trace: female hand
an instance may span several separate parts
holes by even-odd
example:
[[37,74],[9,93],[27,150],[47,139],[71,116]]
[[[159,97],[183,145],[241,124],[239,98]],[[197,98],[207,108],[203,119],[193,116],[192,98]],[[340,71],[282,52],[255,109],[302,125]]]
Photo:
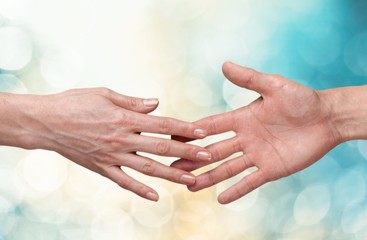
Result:
[[170,118],[146,115],[157,107],[158,99],[142,99],[124,96],[105,88],[71,90],[58,94],[41,96],[31,95],[19,97],[23,104],[22,116],[19,123],[22,127],[24,132],[23,137],[24,147],[29,149],[40,148],[55,151],[78,164],[109,178],[120,186],[135,193],[144,198],[157,201],[159,197],[156,191],[124,173],[121,167],[128,167],[145,174],[165,179],[173,182],[190,185],[195,183],[195,177],[190,173],[164,165],[149,158],[141,156],[136,152],[142,152],[165,156],[184,158],[196,161],[207,161],[212,157],[208,151],[200,147],[172,140],[140,135],[141,132],[183,136],[193,138],[204,138],[207,133],[195,124],[188,123]]

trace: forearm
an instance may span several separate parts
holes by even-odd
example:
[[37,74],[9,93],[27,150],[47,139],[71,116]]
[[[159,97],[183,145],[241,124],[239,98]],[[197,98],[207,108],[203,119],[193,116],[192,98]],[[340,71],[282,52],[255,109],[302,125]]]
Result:
[[38,137],[36,135],[37,130],[32,128],[35,126],[33,118],[32,120],[32,115],[37,107],[37,103],[34,102],[37,96],[31,95],[20,95],[16,94],[0,93],[0,145],[19,147],[28,149],[32,149],[37,148]]
[[320,96],[324,97],[327,107],[330,112],[330,124],[335,128],[336,134],[339,138],[340,142],[359,139],[367,139],[367,85],[363,86],[353,87],[348,87],[338,88],[320,91]]

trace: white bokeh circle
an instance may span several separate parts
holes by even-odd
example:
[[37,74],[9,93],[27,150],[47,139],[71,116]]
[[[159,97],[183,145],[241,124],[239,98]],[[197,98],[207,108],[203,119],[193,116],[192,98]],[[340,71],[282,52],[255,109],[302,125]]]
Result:
[[168,190],[163,187],[159,186],[151,186],[158,191],[160,197],[159,202],[160,204],[158,205],[154,202],[148,202],[143,199],[137,199],[133,202],[131,212],[135,220],[144,226],[153,228],[157,228],[161,227],[169,221],[171,220],[173,214],[174,206],[174,202],[172,196]]
[[324,184],[314,184],[304,189],[298,196],[295,202],[294,207],[294,217],[298,225],[306,226],[318,223],[324,218],[330,209],[331,199],[329,188]]
[[0,30],[0,68],[6,70],[12,71],[21,69],[25,67],[31,60],[32,56],[32,43],[30,38],[21,30],[17,28],[13,27],[2,27]]
[[84,68],[84,64],[82,59],[80,55],[73,51],[69,50],[64,51],[50,52],[45,53],[41,60],[41,73],[47,83],[56,88],[63,89],[67,89],[73,87],[81,81]]
[[32,189],[38,192],[43,193],[50,193],[58,189],[63,185],[67,178],[67,160],[61,156],[54,152],[48,151],[39,150],[35,150],[27,156],[24,160],[22,167],[23,175],[26,182]]
[[96,215],[92,222],[90,230],[91,234],[93,240],[110,239],[117,239],[132,240],[134,239],[135,227],[130,215],[124,211],[120,209],[109,209],[100,212]]

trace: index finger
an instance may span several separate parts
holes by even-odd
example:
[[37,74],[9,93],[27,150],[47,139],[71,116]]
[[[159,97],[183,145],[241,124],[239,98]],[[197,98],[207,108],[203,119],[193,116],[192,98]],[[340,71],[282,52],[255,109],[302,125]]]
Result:
[[[229,113],[224,113],[207,117],[197,121],[193,123],[206,131],[208,136],[222,133],[227,132],[233,130],[233,113],[231,112],[227,112]],[[192,138],[180,135],[173,135],[171,139],[182,142],[189,142],[195,140],[195,138]]]
[[135,119],[136,119],[134,129],[137,132],[142,132],[162,134],[169,135],[176,135],[192,139],[199,139],[203,138],[207,136],[207,131],[201,127],[197,124],[187,122],[172,118],[168,117],[161,117],[143,114],[135,113]]

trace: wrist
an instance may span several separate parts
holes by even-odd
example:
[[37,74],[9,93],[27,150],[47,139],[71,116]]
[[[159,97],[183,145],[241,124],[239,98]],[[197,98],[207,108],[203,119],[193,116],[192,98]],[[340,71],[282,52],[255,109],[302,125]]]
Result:
[[42,143],[42,134],[40,122],[37,117],[37,113],[40,107],[40,101],[38,101],[40,96],[31,95],[0,93],[0,110],[1,114],[0,119],[0,145],[11,146],[29,149],[43,148],[40,143]]
[[347,87],[324,90],[319,92],[324,108],[328,113],[329,119],[329,123],[338,142],[340,143],[352,140],[363,139],[367,139],[367,86],[362,86],[358,87]]

